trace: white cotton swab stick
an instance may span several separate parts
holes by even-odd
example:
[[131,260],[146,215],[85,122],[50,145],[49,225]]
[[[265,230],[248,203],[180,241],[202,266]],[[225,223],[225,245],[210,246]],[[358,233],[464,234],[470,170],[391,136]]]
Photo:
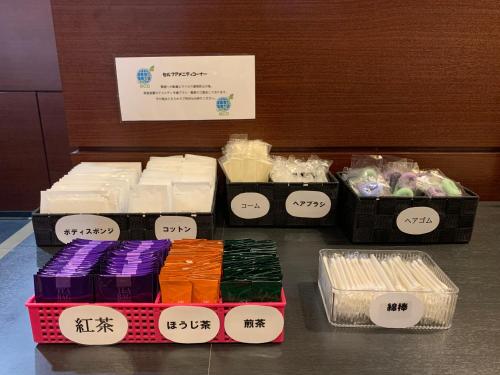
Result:
[[367,271],[370,275],[374,282],[373,287],[374,290],[383,290],[384,288],[384,284],[382,280],[379,277],[376,271],[368,258],[362,258],[361,261]]
[[354,264],[353,259],[349,258],[345,260],[350,273],[353,277],[355,284],[357,290],[362,290],[364,287],[364,283],[362,278],[362,274],[359,273]]
[[398,279],[397,277],[386,260],[383,260],[380,262],[389,279],[390,279],[396,290],[400,291],[404,291],[405,289]]
[[408,279],[404,273],[400,270],[398,265],[394,258],[391,258],[387,260],[387,261],[393,273],[402,286],[403,290],[405,291],[410,290],[412,289],[412,285],[411,280]]
[[333,282],[335,287],[339,288],[340,283],[339,281],[339,277],[337,272],[332,272],[333,268],[332,265],[331,258],[327,257],[323,257],[323,259],[322,259],[327,273],[329,278],[334,281]]
[[340,263],[343,269],[349,283],[352,289],[356,289],[356,283],[354,279],[353,275],[351,275],[350,271],[348,268],[347,263],[345,257],[341,256],[339,264]]
[[409,281],[412,288],[407,290],[422,290],[426,288],[414,277],[409,268],[399,255],[394,258],[394,259],[398,267],[396,269],[404,274],[404,275]]
[[369,289],[371,288],[373,283],[371,279],[370,280],[370,275],[366,272],[361,263],[360,259],[357,257],[352,259],[352,260],[355,265],[357,271],[361,276],[363,284],[363,289]]
[[449,289],[437,276],[435,272],[433,272],[420,258],[415,261],[426,274],[429,278],[435,282],[443,291],[445,291]]
[[339,280],[341,283],[343,289],[351,289],[351,286],[344,271],[340,261],[340,257],[336,255],[335,255],[332,261],[334,265],[335,269],[339,274]]
[[425,264],[421,264],[417,261],[413,261],[412,266],[421,273],[421,277],[425,279],[428,284],[432,286],[433,290],[440,292],[447,290],[447,287],[440,282],[435,276],[428,268]]
[[396,288],[394,287],[389,279],[386,274],[375,255],[371,254],[370,259],[376,270],[381,278],[388,289],[392,291],[396,290]]

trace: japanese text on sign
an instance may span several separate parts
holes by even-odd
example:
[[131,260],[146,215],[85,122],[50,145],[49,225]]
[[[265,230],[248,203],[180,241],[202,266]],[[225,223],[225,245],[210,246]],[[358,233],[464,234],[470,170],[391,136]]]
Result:
[[285,202],[285,206],[288,214],[295,217],[306,218],[321,218],[329,214],[331,210],[331,200],[329,196],[323,192],[311,190],[298,190],[289,194]]
[[211,321],[209,320],[205,320],[195,321],[191,320],[187,322],[183,320],[179,321],[167,321],[166,324],[166,328],[170,330],[180,329],[183,330],[189,327],[189,328],[193,330],[198,329],[204,330],[212,328],[211,327]]
[[157,239],[168,239],[172,240],[181,239],[192,239],[197,237],[197,223],[193,217],[183,216],[161,216],[156,219],[155,224],[155,234]]
[[69,229],[64,229],[64,234],[68,236],[71,235],[75,236],[78,234],[82,235],[86,234],[90,235],[92,234],[96,235],[101,234],[107,234],[105,233],[111,234],[114,232],[114,228],[89,228],[81,229],[73,228],[71,229],[67,228]]
[[212,310],[208,308],[195,306],[174,306],[166,309],[161,312],[159,320],[159,329],[162,335],[167,339],[177,343],[203,343],[213,340],[219,332],[220,326],[220,322],[216,313]]
[[243,324],[244,322],[244,328],[265,328],[265,326],[266,320],[262,318],[258,318],[256,319],[244,319]]
[[417,235],[429,233],[436,229],[438,227],[440,220],[439,214],[432,208],[428,207],[410,207],[400,212],[396,219],[396,222],[398,229],[405,233],[413,235]]
[[99,333],[100,332],[105,333],[109,332],[113,332],[113,323],[112,325],[113,318],[105,317],[106,318],[101,317],[97,318],[81,318],[79,317],[75,319],[75,324],[76,332],[78,333],[95,332]]
[[224,326],[227,335],[236,341],[246,343],[260,343],[271,342],[280,336],[283,330],[284,324],[284,320],[283,316],[279,310],[271,306],[253,305],[249,304],[232,308],[225,316]]
[[406,311],[408,308],[408,303],[388,303],[387,306],[387,311]]
[[57,238],[63,243],[68,243],[77,238],[93,240],[118,240],[120,233],[120,229],[117,223],[110,218],[98,215],[86,214],[80,215],[69,215],[61,217],[56,223],[55,230]]
[[325,202],[311,201],[295,201],[291,204],[301,207],[305,206],[308,207],[324,207],[326,203]]
[[126,317],[119,311],[109,307],[105,306],[87,304],[64,309],[59,317],[59,327],[63,335],[68,339],[74,342],[87,345],[107,345],[116,343],[124,339],[128,331],[128,322]]
[[115,59],[119,98],[122,121],[194,120],[233,119],[255,119],[255,56],[236,55],[238,56],[191,56],[159,57],[132,57]]
[[270,207],[270,203],[266,196],[262,194],[254,192],[250,192],[246,193],[241,193],[235,196],[231,201],[231,211],[237,216],[244,219],[254,219],[262,217],[266,215],[269,211]]
[[420,321],[424,313],[424,305],[420,299],[413,293],[397,292],[390,292],[388,293],[381,294],[374,298],[370,304],[369,311],[370,320],[375,324],[382,327],[391,328],[405,328],[414,326]]

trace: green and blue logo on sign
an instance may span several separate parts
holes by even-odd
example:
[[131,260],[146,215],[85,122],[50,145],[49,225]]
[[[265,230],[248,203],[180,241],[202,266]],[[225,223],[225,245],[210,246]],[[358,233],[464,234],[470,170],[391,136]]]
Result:
[[140,68],[137,72],[136,77],[141,88],[148,88],[150,87],[149,83],[151,82],[152,78],[152,73],[154,70],[154,66],[151,66],[149,69],[145,68]]
[[232,94],[227,97],[219,97],[216,101],[216,108],[219,113],[222,116],[229,115],[229,110],[231,107],[231,102],[235,96]]

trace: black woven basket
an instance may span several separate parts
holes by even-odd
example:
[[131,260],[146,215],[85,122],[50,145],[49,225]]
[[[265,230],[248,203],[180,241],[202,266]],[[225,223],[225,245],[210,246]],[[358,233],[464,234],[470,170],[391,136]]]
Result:
[[[226,176],[227,217],[229,226],[260,226],[293,227],[330,226],[335,225],[335,214],[337,202],[338,188],[338,181],[332,174],[328,174],[329,182],[321,183],[276,183],[272,182],[262,183],[231,183]],[[291,215],[287,209],[287,200],[292,193],[303,191],[321,192],[325,194],[330,202],[330,209],[323,217],[300,217]],[[233,213],[232,204],[234,198],[243,193],[258,193],[265,197],[269,203],[269,211],[263,216],[256,218],[243,218]],[[297,202],[297,205],[303,204],[308,205],[311,201],[305,202]],[[325,202],[319,202],[320,205]],[[318,203],[317,201],[311,204]]]
[[[419,196],[411,198],[405,197],[360,197],[343,178],[341,173],[336,173],[339,183],[339,213],[338,217],[339,225],[353,243],[399,243],[403,244],[426,243],[467,243],[471,239],[479,196],[470,190],[465,188],[466,195],[459,197],[435,197]],[[408,234],[401,231],[396,222],[401,212],[412,207],[428,207],[436,211],[439,216],[439,225],[429,233],[421,234]]]
[[[166,213],[115,213],[111,214],[105,213],[96,215],[105,217],[115,221],[120,230],[119,236],[118,240],[150,240],[157,239],[155,227],[156,221],[159,217],[183,217],[192,218],[196,224],[196,238],[213,239],[215,228],[216,189],[214,189],[214,195],[211,210],[211,212],[195,213],[186,213],[188,212],[174,213],[170,212]],[[56,230],[56,225],[59,219],[76,214],[41,214],[38,210],[32,213],[32,220],[37,246],[61,246],[65,244],[57,237]],[[169,225],[164,228],[164,235],[168,238]],[[190,238],[193,232],[186,232],[186,238]],[[184,229],[194,230],[192,227],[181,226]],[[181,231],[180,227],[177,227],[176,230]]]

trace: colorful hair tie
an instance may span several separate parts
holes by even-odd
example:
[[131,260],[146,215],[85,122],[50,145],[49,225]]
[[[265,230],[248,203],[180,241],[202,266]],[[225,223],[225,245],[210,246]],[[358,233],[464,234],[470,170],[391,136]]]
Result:
[[393,193],[394,196],[407,197],[413,197],[414,195],[413,190],[407,187],[404,187],[397,190]]
[[357,188],[359,192],[359,195],[366,197],[377,197],[382,194],[381,193],[381,186],[376,182],[363,182],[357,184]]
[[462,193],[460,189],[455,183],[455,182],[447,178],[446,178],[442,180],[441,186],[442,190],[449,196],[460,196],[463,194]]

